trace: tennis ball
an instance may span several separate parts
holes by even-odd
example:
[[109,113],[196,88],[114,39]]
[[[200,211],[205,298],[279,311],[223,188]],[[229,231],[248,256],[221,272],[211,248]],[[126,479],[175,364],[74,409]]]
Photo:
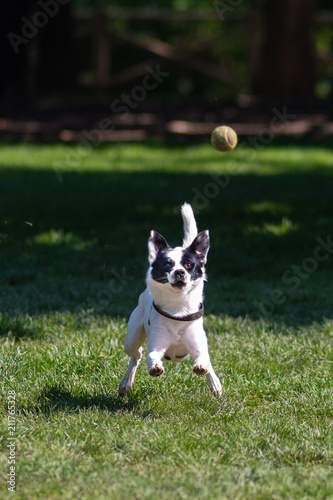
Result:
[[238,140],[237,134],[231,127],[225,126],[217,126],[212,133],[211,138],[211,142],[214,148],[221,152],[225,152],[229,151],[233,149],[237,146]]

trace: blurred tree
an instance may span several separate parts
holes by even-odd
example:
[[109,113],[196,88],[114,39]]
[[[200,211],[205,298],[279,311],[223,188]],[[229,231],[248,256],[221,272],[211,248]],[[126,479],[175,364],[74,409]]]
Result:
[[39,89],[43,92],[48,92],[53,91],[60,92],[73,89],[76,81],[76,74],[75,61],[73,51],[73,31],[72,8],[71,2],[64,4],[58,4],[54,2],[57,7],[57,12],[49,17],[47,24],[40,30],[39,37],[39,64],[37,80]]
[[72,88],[75,80],[75,69],[72,51],[72,28],[71,3],[53,1],[47,2],[38,2],[34,0],[15,0],[15,2],[1,2],[0,7],[0,61],[2,72],[0,83],[0,96],[4,96],[7,102],[11,101],[19,103],[18,98],[26,97],[27,91],[27,77],[28,53],[33,41],[38,47],[39,55],[38,60],[39,64],[37,80],[39,90],[48,92],[54,90],[61,91]]
[[23,97],[25,93],[25,82],[27,67],[27,50],[28,40],[22,32],[24,25],[24,16],[28,15],[33,2],[30,0],[17,0],[14,2],[1,2],[0,7],[0,61],[2,72],[0,82],[0,96],[4,96],[7,101],[19,97]]
[[284,97],[305,97],[313,94],[315,81],[315,70],[314,49],[312,39],[312,31],[316,4],[316,0],[267,0],[264,15],[264,38],[262,50],[258,60],[258,64],[254,76],[253,89],[256,94],[267,96]]

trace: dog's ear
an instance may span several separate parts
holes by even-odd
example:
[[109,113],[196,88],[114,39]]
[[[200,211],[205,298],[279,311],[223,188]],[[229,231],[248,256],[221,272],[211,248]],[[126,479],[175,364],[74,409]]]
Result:
[[149,240],[148,241],[148,259],[150,264],[151,264],[155,261],[157,257],[160,252],[165,251],[169,249],[169,246],[167,242],[164,237],[157,232],[155,231],[151,231]]
[[197,258],[200,262],[201,266],[205,264],[207,260],[207,256],[209,249],[210,244],[209,231],[207,230],[199,233],[188,248]]

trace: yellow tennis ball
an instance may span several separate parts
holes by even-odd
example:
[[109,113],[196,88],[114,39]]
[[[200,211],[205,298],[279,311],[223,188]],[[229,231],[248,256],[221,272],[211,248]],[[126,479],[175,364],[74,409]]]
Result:
[[238,140],[237,134],[231,127],[225,126],[217,126],[212,133],[211,138],[211,142],[214,148],[221,152],[225,152],[229,151],[233,149],[237,146]]

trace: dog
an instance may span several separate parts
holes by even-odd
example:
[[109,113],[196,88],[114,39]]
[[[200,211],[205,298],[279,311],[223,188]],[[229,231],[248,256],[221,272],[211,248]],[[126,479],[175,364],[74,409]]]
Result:
[[148,342],[147,355],[148,373],[154,377],[164,374],[163,361],[179,362],[191,355],[194,362],[193,373],[206,376],[208,385],[212,392],[218,395],[222,393],[221,383],[214,371],[210,360],[206,335],[203,325],[203,289],[206,278],[205,267],[210,244],[209,234],[207,230],[199,233],[191,205],[184,203],[181,208],[184,230],[184,234],[182,246],[171,248],[163,236],[153,230],[148,241],[148,255],[149,267],[146,277],[146,288],[140,295],[137,307],[133,311],[129,319],[127,332],[124,344],[125,351],[130,357],[129,367],[119,386],[119,395],[123,396],[131,390],[139,364],[142,358],[143,344],[146,338]]

